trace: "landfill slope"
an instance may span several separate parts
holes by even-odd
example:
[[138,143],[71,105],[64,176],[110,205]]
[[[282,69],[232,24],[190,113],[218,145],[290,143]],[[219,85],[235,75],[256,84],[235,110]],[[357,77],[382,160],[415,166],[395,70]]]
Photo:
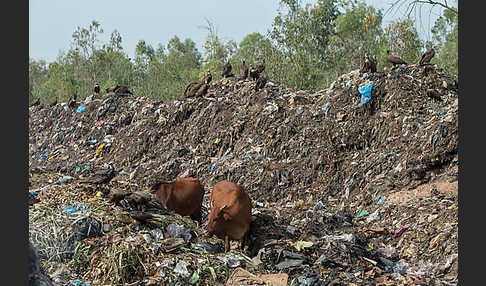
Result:
[[[435,277],[457,278],[457,210],[458,140],[458,88],[455,80],[434,66],[419,67],[414,65],[395,69],[385,73],[362,74],[357,70],[341,76],[326,89],[315,93],[291,89],[270,79],[263,90],[255,91],[255,81],[230,78],[212,83],[205,97],[158,102],[144,98],[142,94],[135,97],[110,94],[89,97],[72,108],[63,103],[47,108],[36,106],[29,108],[29,169],[31,173],[54,172],[79,178],[85,170],[106,162],[113,162],[121,177],[132,183],[129,188],[144,189],[159,180],[172,181],[188,170],[203,183],[207,191],[219,180],[229,180],[240,184],[246,189],[253,201],[278,213],[274,216],[283,226],[290,225],[297,230],[289,232],[303,240],[309,240],[324,234],[319,230],[325,223],[315,215],[314,206],[320,201],[327,212],[345,211],[353,216],[366,211],[366,217],[355,222],[354,231],[370,228],[385,227],[395,230],[408,224],[404,231],[385,240],[397,249],[397,256]],[[359,106],[361,99],[358,87],[372,82],[371,100]],[[430,241],[440,235],[444,243],[430,250]],[[427,96],[429,88],[436,90],[440,98]],[[455,267],[439,270],[448,260]],[[76,111],[81,104],[87,107],[83,112]]]

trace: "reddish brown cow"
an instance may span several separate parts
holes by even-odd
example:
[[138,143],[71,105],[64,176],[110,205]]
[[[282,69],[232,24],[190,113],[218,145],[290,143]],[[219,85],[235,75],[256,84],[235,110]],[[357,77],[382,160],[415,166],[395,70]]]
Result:
[[210,212],[208,216],[208,235],[214,235],[225,240],[225,252],[229,251],[229,239],[240,240],[240,248],[243,249],[250,228],[251,218],[251,201],[246,191],[240,186],[234,183],[226,181],[221,181],[214,185],[209,200]]
[[194,220],[198,221],[201,225],[201,210],[204,193],[204,189],[197,178],[188,177],[184,178],[181,178],[173,182],[160,182],[151,187],[151,192],[154,192],[160,200],[165,208],[183,216],[189,216]]

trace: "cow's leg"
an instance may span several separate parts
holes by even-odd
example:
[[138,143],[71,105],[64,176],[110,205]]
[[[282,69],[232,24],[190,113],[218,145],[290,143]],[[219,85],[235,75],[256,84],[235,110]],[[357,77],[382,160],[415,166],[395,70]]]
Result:
[[229,236],[227,235],[225,235],[225,252],[228,252],[229,248],[230,250]]

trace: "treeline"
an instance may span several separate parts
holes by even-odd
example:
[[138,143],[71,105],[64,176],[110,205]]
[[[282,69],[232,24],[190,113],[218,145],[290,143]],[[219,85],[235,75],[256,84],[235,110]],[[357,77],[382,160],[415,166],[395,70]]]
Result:
[[266,35],[251,32],[240,43],[222,40],[217,34],[212,23],[207,21],[208,34],[202,52],[197,49],[194,41],[188,38],[173,37],[166,45],[160,44],[154,47],[142,40],[136,46],[135,56],[132,60],[122,48],[122,38],[117,30],[112,32],[108,43],[100,43],[99,36],[105,32],[98,22],[94,21],[86,28],[79,27],[73,32],[71,48],[66,52],[61,52],[53,63],[30,59],[29,70],[29,100],[40,98],[44,103],[57,95],[59,101],[66,101],[74,92],[82,99],[91,94],[95,81],[103,89],[116,83],[129,85],[134,94],[160,100],[168,100],[181,97],[188,83],[199,80],[210,70],[214,80],[220,80],[222,66],[229,60],[238,76],[242,58],[246,60],[247,65],[256,64],[264,58],[266,65],[265,74],[271,79],[295,88],[316,91],[326,88],[340,75],[360,67],[366,52],[378,57],[378,72],[391,65],[386,61],[386,49],[409,63],[418,63],[422,53],[433,44],[436,48],[436,57],[431,61],[457,77],[458,67],[457,32],[458,19],[457,14],[445,9],[431,30],[432,41],[426,42],[421,41],[411,19],[397,20],[382,28],[383,12],[356,0],[319,0],[313,5],[302,6],[299,0],[281,0],[281,7]]

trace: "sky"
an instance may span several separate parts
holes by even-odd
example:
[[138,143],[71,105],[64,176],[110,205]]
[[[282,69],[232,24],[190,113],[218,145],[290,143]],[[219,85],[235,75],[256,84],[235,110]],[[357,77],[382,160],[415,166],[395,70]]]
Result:
[[[218,36],[225,41],[234,40],[237,44],[247,35],[254,32],[265,34],[271,27],[274,18],[278,13],[280,0],[250,0],[240,1],[206,0],[184,0],[170,1],[148,0],[137,1],[119,0],[93,0],[77,1],[55,0],[29,0],[29,57],[38,60],[42,59],[48,62],[54,61],[61,51],[67,51],[71,47],[72,35],[77,27],[88,28],[93,19],[98,21],[104,32],[99,39],[103,43],[107,43],[112,32],[116,29],[122,37],[122,45],[124,50],[130,57],[134,57],[135,48],[138,42],[142,40],[156,48],[158,44],[167,45],[168,41],[176,35],[182,40],[186,38],[192,39],[201,53],[208,31],[202,27],[207,26],[206,20],[210,21],[216,29]],[[435,7],[429,15],[430,7],[423,7],[422,14],[423,23],[417,23],[416,27],[421,38],[426,40],[431,39],[430,30],[438,15],[442,13],[442,8]],[[395,0],[363,0],[367,4],[386,11]],[[388,11],[384,18],[384,25],[395,19],[403,17],[405,8]],[[303,4],[316,2],[316,0],[301,0]]]

